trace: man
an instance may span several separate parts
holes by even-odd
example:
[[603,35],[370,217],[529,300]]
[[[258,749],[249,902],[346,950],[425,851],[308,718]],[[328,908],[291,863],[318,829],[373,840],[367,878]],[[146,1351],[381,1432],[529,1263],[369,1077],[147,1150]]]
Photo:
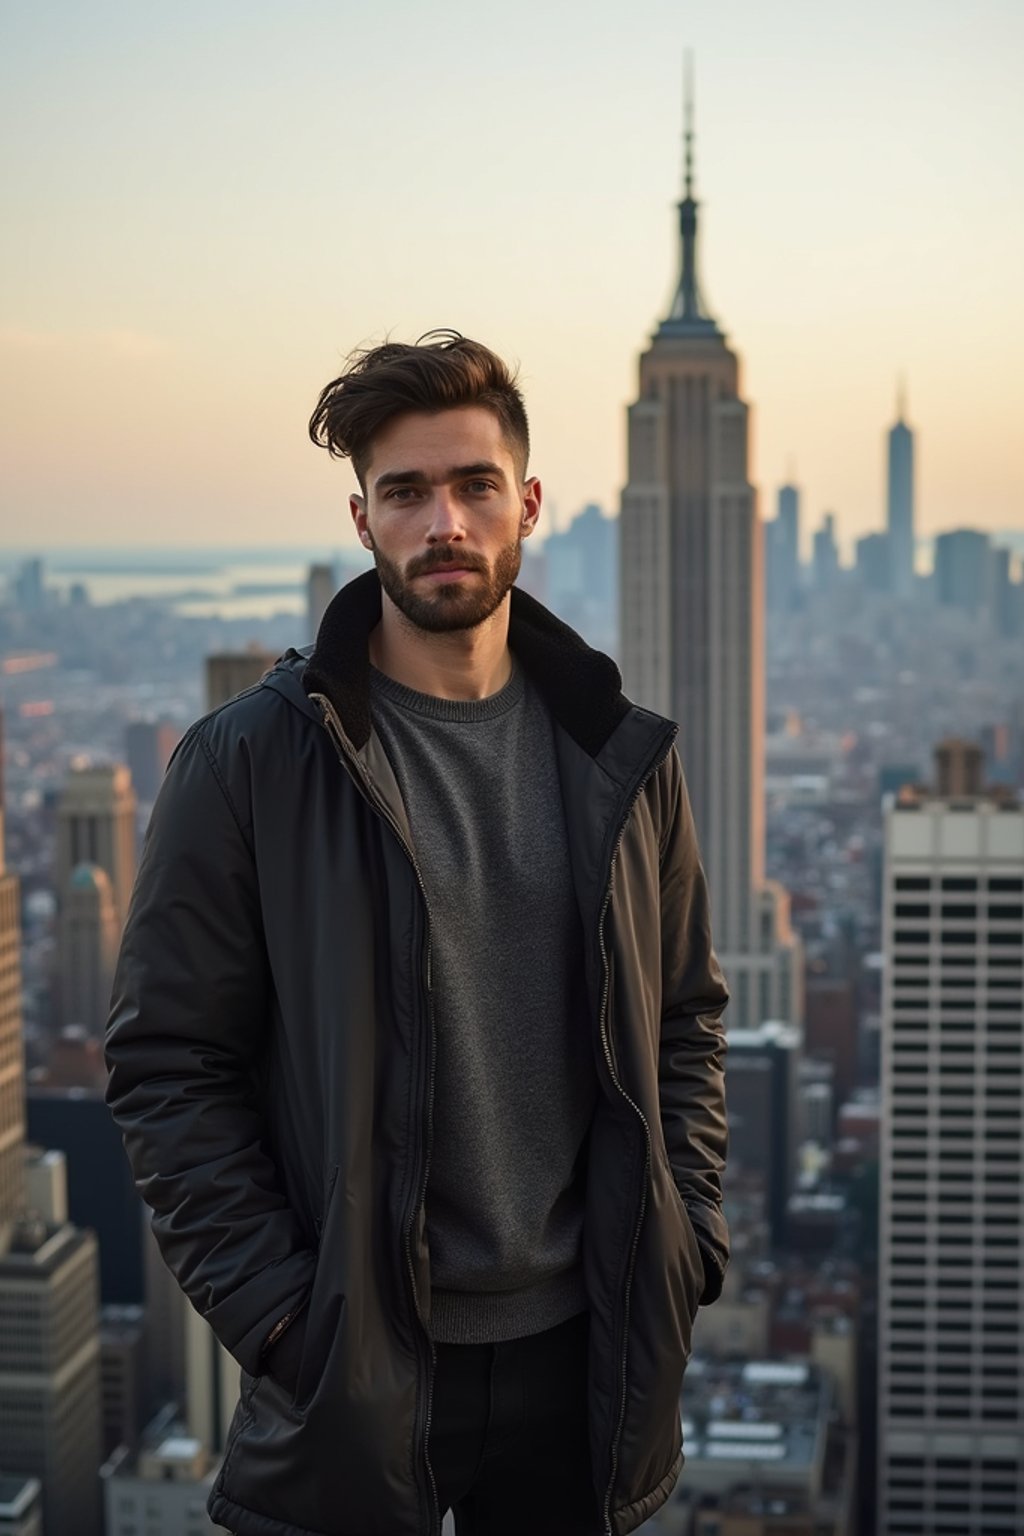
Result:
[[720,1185],[725,1149],[721,1014],[728,997],[711,946],[706,889],[671,724],[627,702],[615,666],[513,585],[541,508],[541,483],[527,474],[528,430],[521,395],[503,362],[479,343],[445,332],[364,352],[323,391],[310,425],[314,440],[352,461],[361,491],[350,499],[355,528],[377,567],[342,589],[327,611],[311,655],[290,650],[260,684],[195,725],[174,757],[152,818],[124,938],[108,1035],[109,1095],[167,1264],[243,1371],[241,1398],[209,1506],[213,1520],[244,1536],[435,1536],[449,1506],[461,1536],[624,1536],[665,1502],[681,1470],[679,1391],[697,1305],[718,1296],[728,1252]]

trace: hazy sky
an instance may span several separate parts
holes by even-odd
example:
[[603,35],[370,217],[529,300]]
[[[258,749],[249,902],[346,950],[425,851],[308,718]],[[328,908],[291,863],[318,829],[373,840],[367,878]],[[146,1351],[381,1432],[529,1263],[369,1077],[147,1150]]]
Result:
[[637,355],[669,301],[676,277],[683,46],[695,49],[701,279],[709,307],[741,355],[761,511],[773,516],[776,488],[792,464],[810,523],[834,509],[846,539],[882,521],[885,441],[900,370],[908,376],[909,418],[918,433],[920,531],[965,524],[1024,527],[1021,372],[1024,349],[1024,6],[1015,0],[861,0],[860,5],[729,0],[694,7],[661,0],[378,1],[136,0],[6,0],[0,83],[5,240],[0,258],[0,415],[5,543],[341,543],[351,472],[309,444],[305,424],[318,391],[356,344],[449,324],[520,360],[547,505],[563,523],[588,498],[615,508],[624,474],[624,407],[634,391]]

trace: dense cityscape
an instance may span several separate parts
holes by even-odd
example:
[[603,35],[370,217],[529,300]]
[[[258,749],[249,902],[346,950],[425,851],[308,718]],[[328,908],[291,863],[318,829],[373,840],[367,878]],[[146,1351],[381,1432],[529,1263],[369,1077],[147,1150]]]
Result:
[[[718,946],[733,995],[727,1017],[730,1160],[725,1194],[734,1252],[722,1300],[699,1315],[681,1405],[687,1463],[675,1493],[645,1528],[669,1536],[1012,1536],[1024,1529],[1020,1088],[1024,1029],[1024,582],[1012,540],[986,531],[976,509],[926,548],[913,490],[915,435],[902,397],[888,435],[886,505],[849,562],[840,557],[841,512],[807,511],[796,483],[778,488],[770,517],[759,514],[747,470],[747,414],[736,355],[706,310],[696,277],[697,209],[687,163],[678,294],[641,360],[639,395],[630,409],[628,480],[616,515],[590,505],[525,557],[521,583],[622,666],[627,693],[681,723],[680,746],[710,880]],[[6,1234],[0,1279],[0,1530],[33,1536],[195,1536],[214,1529],[205,1511],[237,1398],[238,1370],[162,1269],[105,1102],[102,1042],[112,971],[145,825],[170,754],[190,722],[254,683],[287,647],[309,645],[333,592],[363,561],[305,554],[302,581],[268,573],[260,612],[195,602],[205,574],[232,565],[180,550],[181,574],[162,596],[142,591],[160,564],[94,552],[92,577],[62,555],[10,557],[0,603],[6,874],[0,874],[0,1190]],[[114,573],[123,590],[100,601],[96,587]]]

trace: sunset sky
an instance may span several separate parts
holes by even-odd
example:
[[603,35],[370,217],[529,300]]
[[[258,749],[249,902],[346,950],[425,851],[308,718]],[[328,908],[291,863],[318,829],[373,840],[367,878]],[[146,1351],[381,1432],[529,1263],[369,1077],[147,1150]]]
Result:
[[309,444],[305,425],[317,393],[354,345],[451,325],[520,361],[548,514],[562,525],[588,499],[614,510],[624,476],[624,408],[635,389],[636,358],[671,298],[677,267],[676,200],[681,193],[682,49],[694,49],[701,279],[709,307],[740,355],[752,420],[753,475],[766,516],[789,469],[802,487],[808,524],[834,510],[845,542],[884,518],[884,441],[902,371],[918,441],[918,524],[923,535],[960,524],[1024,529],[1021,374],[1024,351],[1024,7],[1016,0],[865,0],[856,5],[728,0],[696,7],[660,0],[526,0],[494,6],[474,1],[178,0],[172,7],[127,0],[8,0],[0,65],[5,238],[0,255],[1,441],[5,545],[343,544],[351,473]]

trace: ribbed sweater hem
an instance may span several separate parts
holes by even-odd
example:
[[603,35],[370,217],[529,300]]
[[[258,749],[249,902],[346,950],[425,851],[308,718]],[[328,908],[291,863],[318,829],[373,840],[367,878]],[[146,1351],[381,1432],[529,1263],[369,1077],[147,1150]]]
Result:
[[431,1332],[435,1342],[463,1344],[501,1342],[538,1333],[557,1326],[589,1306],[583,1268],[581,1263],[533,1287],[507,1292],[476,1293],[436,1289],[431,1293]]

